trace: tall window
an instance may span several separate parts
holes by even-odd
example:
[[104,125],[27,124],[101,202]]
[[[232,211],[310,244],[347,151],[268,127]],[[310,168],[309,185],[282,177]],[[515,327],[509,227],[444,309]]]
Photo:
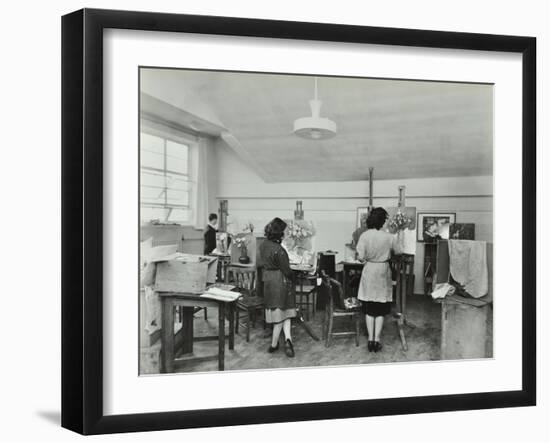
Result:
[[157,220],[162,223],[176,223],[185,224],[191,222],[192,210],[191,206],[193,185],[190,163],[190,145],[142,132],[141,137],[140,158],[141,222],[147,222]]

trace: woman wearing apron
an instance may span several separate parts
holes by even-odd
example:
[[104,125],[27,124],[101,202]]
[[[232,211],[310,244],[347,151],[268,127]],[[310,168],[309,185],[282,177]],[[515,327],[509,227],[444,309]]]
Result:
[[279,347],[279,337],[282,329],[285,337],[285,352],[288,357],[295,357],[291,334],[291,319],[296,316],[294,272],[290,269],[288,254],[281,244],[287,224],[279,218],[274,218],[265,228],[265,235],[266,239],[260,246],[260,258],[263,268],[262,274],[266,322],[273,324],[272,343],[267,352],[275,352]]
[[367,218],[367,230],[360,236],[356,249],[359,259],[365,262],[359,287],[358,297],[362,302],[363,311],[365,315],[368,337],[368,352],[377,352],[381,350],[380,336],[384,321],[384,316],[390,314],[392,298],[392,281],[390,263],[391,253],[401,254],[402,230],[397,236],[380,230],[384,225],[388,217],[388,213],[383,208],[379,207],[371,210]]

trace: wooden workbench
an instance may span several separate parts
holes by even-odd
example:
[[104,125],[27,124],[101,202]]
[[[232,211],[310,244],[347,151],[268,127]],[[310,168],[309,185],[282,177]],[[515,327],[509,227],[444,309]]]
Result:
[[[225,343],[225,328],[226,310],[228,310],[229,324],[229,350],[234,349],[234,340],[235,302],[225,302],[201,297],[197,294],[168,292],[158,292],[162,307],[162,327],[161,336],[162,356],[161,373],[172,373],[179,366],[191,361],[200,361],[218,359],[218,370],[224,371]],[[195,337],[193,330],[194,312],[196,307],[205,308],[218,308],[218,335]],[[202,357],[193,357],[193,347],[194,341],[214,340],[218,339],[218,351],[217,355]],[[174,331],[174,310],[177,306],[182,307],[183,312],[182,325],[182,332],[177,336],[182,338],[177,340]],[[181,348],[181,356],[177,356]]]

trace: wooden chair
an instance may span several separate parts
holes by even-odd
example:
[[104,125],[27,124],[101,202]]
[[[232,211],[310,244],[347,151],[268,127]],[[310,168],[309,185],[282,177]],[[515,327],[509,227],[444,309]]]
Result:
[[[322,272],[322,287],[326,294],[328,294],[327,307],[323,324],[323,335],[325,339],[325,346],[328,347],[332,344],[332,337],[338,337],[355,336],[356,346],[359,346],[359,341],[361,314],[361,305],[357,298],[353,297],[345,299],[341,283]],[[334,332],[333,329],[334,318],[348,317],[354,322],[354,331],[344,331]]]
[[305,318],[308,322],[310,320],[310,311],[313,318],[316,312],[317,298],[317,287],[318,267],[319,261],[317,253],[314,257],[313,267],[311,271],[299,272],[295,274],[297,278],[295,287],[296,299],[296,304],[305,314]]
[[297,283],[295,287],[296,291],[296,304],[305,314],[306,321],[310,319],[310,311],[313,318],[316,312],[317,292],[316,279],[316,275],[299,275],[297,279]]
[[[244,296],[237,300],[235,313],[236,317],[235,326],[235,332],[238,333],[239,325],[246,327],[246,341],[250,342],[250,331],[251,325],[255,326],[258,311],[263,312],[264,306],[262,298],[257,295],[256,288],[257,273],[255,268],[230,267],[228,269],[228,282],[235,285]],[[246,324],[240,321],[246,317]],[[240,315],[244,312],[247,315]]]

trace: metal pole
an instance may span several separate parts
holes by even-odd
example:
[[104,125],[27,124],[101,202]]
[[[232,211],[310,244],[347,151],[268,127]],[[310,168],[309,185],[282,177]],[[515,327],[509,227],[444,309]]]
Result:
[[373,208],[373,173],[374,169],[373,167],[369,167],[369,210]]

